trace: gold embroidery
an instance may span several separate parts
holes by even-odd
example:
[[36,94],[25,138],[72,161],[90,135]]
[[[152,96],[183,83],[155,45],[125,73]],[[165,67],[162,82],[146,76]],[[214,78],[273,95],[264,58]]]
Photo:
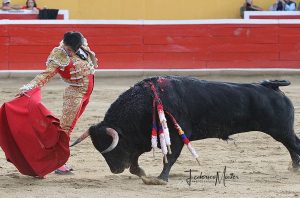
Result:
[[62,70],[68,65],[69,65],[70,61],[70,59],[66,51],[61,47],[55,47],[50,54],[47,60],[46,65],[51,64],[49,63],[53,62],[59,66],[60,66]]
[[[70,68],[71,79],[61,78],[70,85],[65,90],[63,98],[63,104],[62,115],[60,121],[62,129],[69,133],[71,132],[74,126],[75,119],[80,107],[82,99],[87,92],[89,83],[88,75],[94,74],[94,65],[92,62],[90,55],[87,60],[83,60],[76,56],[70,57],[68,55],[61,45],[59,47],[55,47],[52,51],[48,58],[46,63],[47,67],[43,72],[39,74],[29,83],[23,87],[29,88],[26,90],[32,89],[39,86],[40,87],[44,86],[54,75],[58,73],[59,69],[64,71],[65,67],[69,65],[70,61],[72,61],[74,67]],[[94,53],[86,46],[84,46],[86,50],[90,53]]]
[[31,87],[31,89],[38,87],[42,87],[43,86],[54,76],[58,73],[57,68],[58,70],[58,66],[55,64],[51,64],[53,63],[49,64],[48,64],[47,68],[41,73],[37,75],[34,79],[27,84],[27,85]]
[[84,79],[84,86],[80,87],[72,86],[67,87],[64,94],[63,99],[64,100],[63,105],[62,116],[60,120],[61,125],[62,129],[63,129],[69,133],[72,131],[72,125],[75,118],[79,110],[79,109],[82,99],[86,93],[88,88],[88,79]]

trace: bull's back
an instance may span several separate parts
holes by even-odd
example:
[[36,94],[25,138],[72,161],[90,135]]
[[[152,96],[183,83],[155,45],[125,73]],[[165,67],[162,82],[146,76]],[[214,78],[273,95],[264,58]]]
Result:
[[194,78],[170,78],[170,85],[171,89],[167,89],[167,93],[163,93],[164,98],[169,106],[171,111],[186,113],[186,116],[190,121],[193,128],[193,134],[196,130],[197,139],[209,137],[214,137],[225,138],[237,132],[258,131],[262,131],[267,130],[271,127],[285,127],[279,125],[283,122],[289,122],[293,117],[293,107],[290,101],[280,90],[275,87],[260,83],[250,84],[229,83],[221,82],[215,82],[199,80]]
[[119,96],[119,97],[111,106],[105,116],[104,122],[120,128],[124,131],[129,131],[134,134],[137,139],[139,135],[142,137],[151,130],[153,94],[149,82],[155,85],[166,110],[170,112],[178,119],[184,119],[192,127],[193,135],[191,139],[198,139],[212,137],[226,138],[229,135],[238,132],[255,131],[264,130],[272,125],[275,127],[293,117],[293,107],[289,99],[280,91],[259,83],[253,84],[245,84],[207,81],[189,77],[181,77],[170,76],[166,77],[155,77],[143,80]]

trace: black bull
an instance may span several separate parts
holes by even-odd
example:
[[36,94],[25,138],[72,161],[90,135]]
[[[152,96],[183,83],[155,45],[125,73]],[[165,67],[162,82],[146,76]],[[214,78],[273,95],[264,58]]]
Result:
[[[225,140],[231,135],[244,132],[255,131],[259,131],[264,132],[283,144],[288,150],[291,156],[294,170],[300,168],[300,140],[295,134],[293,127],[294,123],[294,108],[290,100],[279,90],[279,86],[285,86],[291,84],[287,81],[264,81],[260,83],[245,84],[218,82],[211,82],[189,77],[182,77],[168,76],[166,77],[155,77],[144,80],[136,84],[131,88],[123,93],[119,97],[109,108],[102,122],[96,125],[90,127],[88,131],[81,137],[90,135],[93,143],[96,149],[101,152],[113,173],[119,173],[123,172],[125,168],[130,168],[130,173],[140,176],[145,176],[143,169],[139,167],[138,160],[140,155],[151,150],[152,105],[153,101],[153,93],[149,85],[151,81],[154,84],[160,97],[166,111],[170,112],[176,119],[191,141],[209,138],[219,138]],[[167,159],[168,163],[164,163],[164,166],[159,178],[167,181],[171,167],[175,162],[180,154],[183,146],[183,142],[174,127],[169,117],[166,115],[170,133],[172,154],[167,154]]]

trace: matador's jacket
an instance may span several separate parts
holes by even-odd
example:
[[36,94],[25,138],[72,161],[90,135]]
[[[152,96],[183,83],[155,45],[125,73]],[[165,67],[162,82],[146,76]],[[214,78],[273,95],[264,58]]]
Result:
[[94,77],[93,75],[97,66],[97,58],[95,57],[95,53],[91,51],[86,42],[82,46],[87,56],[85,60],[81,58],[77,55],[70,55],[63,47],[62,41],[59,46],[54,48],[50,54],[47,60],[46,64],[47,68],[43,72],[39,74],[31,81],[20,89],[22,91],[27,91],[37,87],[41,87],[45,85],[52,77],[59,73],[63,81],[68,84],[67,88],[65,90],[63,98],[63,107],[60,122],[61,128],[70,135],[75,125],[77,120],[84,110],[89,101],[90,96],[92,92],[94,84]]

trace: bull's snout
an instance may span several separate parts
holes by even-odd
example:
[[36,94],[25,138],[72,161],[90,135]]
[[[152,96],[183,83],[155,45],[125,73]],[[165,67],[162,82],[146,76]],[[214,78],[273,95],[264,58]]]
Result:
[[119,174],[124,172],[125,168],[122,168],[118,169],[110,169],[113,174]]
[[129,168],[131,164],[129,162],[125,162],[124,164],[124,162],[120,164],[122,166],[111,166],[113,165],[109,164],[110,169],[113,174],[119,174],[123,172],[124,172],[125,169]]

